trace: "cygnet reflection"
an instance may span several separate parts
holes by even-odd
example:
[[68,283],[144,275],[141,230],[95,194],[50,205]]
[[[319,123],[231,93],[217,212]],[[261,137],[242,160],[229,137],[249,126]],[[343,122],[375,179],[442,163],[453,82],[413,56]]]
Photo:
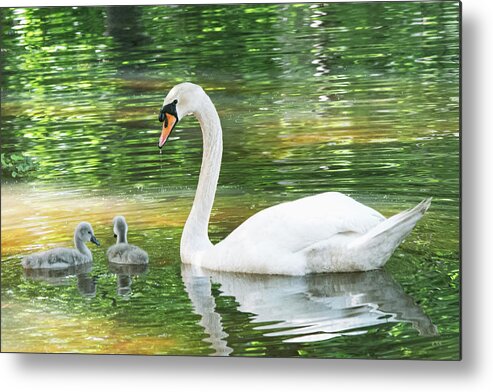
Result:
[[63,269],[25,269],[23,273],[25,278],[34,281],[42,281],[54,286],[67,286],[72,285],[72,277],[76,275],[77,281],[77,287],[80,294],[85,297],[94,297],[96,294],[96,279],[89,274],[92,270],[92,263],[83,264]]
[[128,264],[120,264],[108,262],[109,271],[117,275],[117,294],[123,297],[127,297],[131,295],[132,291],[132,277],[139,276],[145,274],[148,270],[148,264],[138,264],[134,265]]

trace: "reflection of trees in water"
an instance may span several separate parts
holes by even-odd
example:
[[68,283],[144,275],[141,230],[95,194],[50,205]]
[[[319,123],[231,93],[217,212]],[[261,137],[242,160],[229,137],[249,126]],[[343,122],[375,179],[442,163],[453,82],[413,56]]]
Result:
[[140,20],[142,13],[142,7],[134,6],[108,6],[106,9],[107,20],[106,18],[106,35],[112,36],[122,49],[130,49],[150,42],[150,38],[145,32],[145,27]]
[[[444,129],[443,117],[436,110],[451,107],[450,98],[457,95],[457,46],[452,45],[458,25],[451,23],[454,5],[442,3],[363,4],[305,4],[299,7],[280,5],[143,6],[30,8],[22,16],[27,23],[13,27],[15,16],[9,9],[0,17],[7,34],[4,45],[10,54],[5,59],[5,91],[15,92],[15,104],[2,106],[8,122],[2,127],[5,151],[28,150],[43,163],[40,172],[47,182],[61,172],[74,183],[80,168],[73,158],[73,152],[91,152],[91,162],[98,170],[86,170],[85,184],[107,184],[106,179],[123,180],[135,163],[145,169],[155,168],[147,154],[129,164],[127,145],[119,140],[130,135],[112,127],[117,112],[119,129],[147,128],[141,120],[153,116],[139,115],[137,123],[126,109],[134,104],[135,93],[122,88],[122,80],[115,77],[152,81],[141,86],[148,94],[157,88],[163,93],[176,82],[188,78],[208,87],[227,88],[213,96],[225,121],[225,168],[221,184],[256,188],[261,177],[266,176],[265,187],[283,181],[286,174],[277,172],[272,162],[250,172],[238,157],[267,160],[270,155],[258,155],[262,151],[273,154],[273,159],[295,156],[285,168],[294,173],[302,162],[331,153],[323,140],[316,144],[321,148],[301,150],[303,142],[279,150],[270,138],[266,144],[259,132],[289,136],[310,133],[342,135],[351,140],[370,124],[377,124],[377,129],[367,129],[370,134],[387,129],[392,136],[403,130]],[[360,170],[365,158],[348,148],[337,157],[330,156],[330,174],[344,182],[343,171]],[[190,145],[181,142],[173,144],[173,159],[197,163],[201,154],[191,154]],[[412,171],[416,160],[401,159],[400,166]],[[180,176],[180,185],[195,186],[188,176]],[[314,169],[311,175],[325,179],[328,172]],[[139,109],[153,114],[151,98],[148,109],[139,101]],[[75,111],[65,118],[67,98]],[[382,173],[388,178],[398,174],[386,168]],[[141,138],[141,144],[147,146],[153,139]],[[376,174],[367,170],[362,174],[366,177]],[[28,127],[31,138],[24,137]],[[434,23],[422,23],[425,17]]]
[[215,350],[217,355],[229,355],[234,351],[228,345],[228,335],[224,329],[221,316],[216,307],[216,299],[212,293],[212,284],[218,284],[222,296],[233,297],[238,306],[238,311],[254,315],[249,318],[254,324],[258,324],[254,329],[263,332],[264,336],[282,336],[285,343],[300,343],[327,340],[335,337],[362,334],[366,333],[369,327],[401,322],[410,323],[422,336],[435,336],[437,331],[431,320],[414,301],[386,271],[380,270],[361,273],[349,273],[314,275],[298,277],[254,275],[206,271],[187,265],[182,266],[182,277],[195,311],[201,316],[201,324],[209,337],[208,341]]

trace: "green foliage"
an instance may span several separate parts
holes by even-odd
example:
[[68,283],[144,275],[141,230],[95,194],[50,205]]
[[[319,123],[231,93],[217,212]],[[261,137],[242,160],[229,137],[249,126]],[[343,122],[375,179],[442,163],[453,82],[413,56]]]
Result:
[[39,164],[33,161],[30,157],[15,153],[8,155],[2,152],[1,157],[1,168],[2,178],[14,178],[12,179],[25,178],[30,176],[39,168]]

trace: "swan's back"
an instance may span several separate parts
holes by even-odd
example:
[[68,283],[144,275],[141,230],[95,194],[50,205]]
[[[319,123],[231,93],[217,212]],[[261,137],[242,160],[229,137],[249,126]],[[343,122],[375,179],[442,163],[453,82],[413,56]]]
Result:
[[92,262],[92,257],[82,254],[77,249],[61,248],[56,248],[50,250],[36,253],[26,256],[23,260],[21,264],[24,268],[34,269],[41,268],[61,269]]
[[375,210],[360,203],[349,197],[337,192],[325,193],[279,204],[261,211],[246,220],[221,242],[202,260],[202,266],[206,268],[228,271],[240,272],[297,275],[304,275],[307,269],[306,258],[300,256],[303,251],[320,242],[326,241],[334,236],[345,233],[337,238],[342,245],[346,245],[345,241],[364,234],[386,219]]
[[386,219],[380,213],[371,208],[366,206],[343,194],[336,192],[328,192],[279,204],[260,211],[245,221],[226,238],[240,240],[246,232],[249,237],[254,236],[258,244],[267,241],[271,243],[274,238],[287,242],[282,246],[292,252],[296,252],[319,241],[324,240],[335,234],[344,232],[364,233]]
[[145,251],[140,248],[136,246],[125,243],[120,243],[112,246],[108,249],[107,254],[108,260],[113,263],[122,264],[148,264],[148,255]]
[[429,207],[432,199],[425,199],[415,207],[386,219],[383,215],[345,195],[330,192],[277,205],[263,210],[249,218],[221,242],[216,245],[199,260],[199,265],[205,268],[224,271],[270,274],[303,275],[310,273],[364,271],[381,268],[390,257],[396,248],[410,232]]

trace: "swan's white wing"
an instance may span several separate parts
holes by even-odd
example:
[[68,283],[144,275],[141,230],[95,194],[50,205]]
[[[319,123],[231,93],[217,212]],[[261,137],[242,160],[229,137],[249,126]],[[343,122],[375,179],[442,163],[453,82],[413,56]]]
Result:
[[[277,205],[261,211],[246,220],[225,239],[215,246],[215,252],[210,253],[211,259],[204,262],[204,268],[210,263],[216,264],[221,260],[229,260],[222,268],[235,268],[240,271],[238,267],[244,264],[250,269],[258,261],[258,269],[262,266],[274,267],[265,260],[278,260],[282,255],[290,256],[321,241],[325,241],[333,236],[343,233],[353,236],[363,234],[385,219],[381,214],[349,197],[337,192],[329,192]],[[290,270],[283,273],[295,273]],[[294,266],[290,267],[286,268],[298,268]],[[287,265],[288,260],[284,259]]]
[[336,234],[345,232],[364,233],[385,219],[381,214],[349,197],[337,192],[329,192],[277,205],[263,210],[249,218],[228,236],[228,240],[253,240],[259,243],[277,241],[282,242],[282,247],[287,249],[291,252],[295,252],[322,240],[326,240]]

